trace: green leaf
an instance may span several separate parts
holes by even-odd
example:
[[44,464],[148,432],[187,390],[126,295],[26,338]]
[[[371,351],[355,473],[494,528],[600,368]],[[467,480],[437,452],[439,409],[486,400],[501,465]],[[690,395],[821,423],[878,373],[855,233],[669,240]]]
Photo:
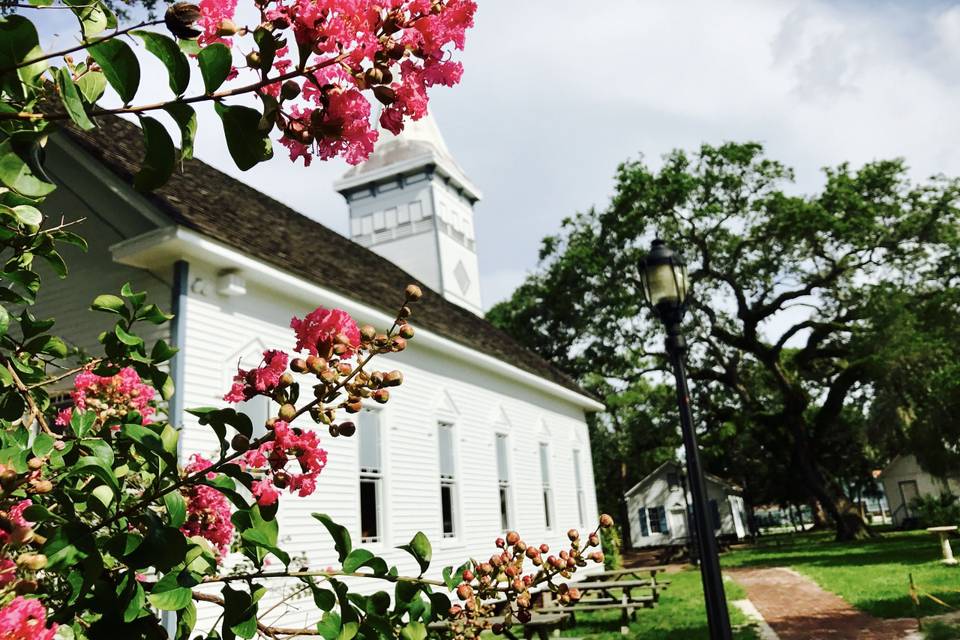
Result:
[[9,328],[10,320],[9,313],[5,307],[0,306],[0,337],[5,336]]
[[165,127],[156,119],[149,117],[141,117],[140,120],[144,135],[145,157],[140,170],[134,179],[134,187],[140,191],[151,191],[164,185],[169,179],[176,165],[176,150],[172,140]]
[[94,413],[89,411],[81,411],[74,409],[72,413],[70,424],[72,430],[78,438],[83,438],[90,430],[94,425],[96,417]]
[[11,210],[19,221],[25,225],[33,227],[38,227],[42,224],[43,218],[43,213],[34,207],[29,205],[19,205],[11,208]]
[[53,449],[54,443],[54,438],[46,433],[41,433],[36,436],[32,445],[32,450],[35,456],[41,457],[45,456]]
[[183,587],[177,587],[172,589],[158,593],[152,593],[146,598],[156,609],[174,611],[185,608],[192,600],[192,593],[191,589]]
[[140,68],[135,54],[125,42],[116,38],[105,40],[87,48],[88,53],[101,67],[108,82],[120,96],[124,104],[128,104],[134,97],[140,84]]
[[405,550],[415,558],[419,565],[422,573],[426,572],[429,567],[432,557],[432,547],[430,542],[426,535],[421,532],[417,532],[412,540],[407,545],[403,545],[397,548]]
[[124,610],[123,615],[124,621],[128,623],[133,621],[141,614],[145,599],[145,594],[141,584],[137,580],[133,580],[134,585],[133,592]]
[[87,70],[76,82],[76,84],[87,103],[92,104],[96,103],[102,96],[105,90],[107,82],[104,74],[100,71],[93,71]]
[[178,351],[178,349],[170,346],[162,339],[156,342],[151,352],[151,358],[154,363],[158,364],[166,361],[173,357]]
[[328,515],[319,513],[313,513],[312,516],[326,527],[334,541],[335,549],[338,552],[339,560],[342,564],[352,550],[352,542],[349,532],[346,528],[332,520]]
[[427,629],[426,625],[418,621],[410,621],[402,630],[401,628],[400,637],[404,640],[425,640],[427,636]]
[[65,358],[68,353],[68,348],[61,338],[55,336],[41,335],[27,342],[23,348],[25,352],[33,354],[45,354],[60,358]]
[[79,459],[76,465],[71,468],[64,477],[65,478],[77,475],[90,475],[94,476],[110,487],[113,491],[115,495],[119,496],[120,490],[119,484],[112,470],[104,461],[99,458],[90,456],[86,456]]
[[[0,69],[12,68],[25,61],[34,59],[43,55],[39,42],[39,38],[36,29],[30,20],[15,14],[7,16],[0,21]],[[46,61],[40,61],[17,70],[17,76],[25,85],[31,85],[47,69],[48,65]]]
[[168,513],[170,526],[178,528],[183,525],[186,520],[186,503],[182,495],[179,491],[171,491],[164,495],[164,503]]
[[96,297],[91,305],[92,310],[118,314],[124,315],[126,309],[126,305],[122,298],[111,294],[103,294]]
[[118,324],[114,327],[114,333],[121,342],[129,346],[135,346],[143,344],[143,339],[138,336],[131,334],[126,331]]
[[84,39],[89,39],[107,29],[117,28],[117,20],[113,13],[103,3],[96,0],[64,0],[64,4],[70,7],[79,20]]
[[190,77],[190,68],[186,57],[172,38],[159,33],[142,30],[138,30],[130,33],[142,39],[147,50],[161,61],[167,69],[169,86],[174,94],[179,96],[187,89]]
[[336,640],[341,632],[342,626],[342,621],[340,615],[334,611],[326,611],[317,625],[317,632],[326,640]]
[[267,73],[271,70],[277,49],[279,48],[277,41],[271,30],[261,26],[254,31],[254,38],[259,50],[260,60],[259,67],[262,72]]
[[35,171],[14,148],[12,141],[9,138],[0,143],[0,182],[21,195],[33,198],[39,198],[47,195],[55,189],[55,185],[39,177]]
[[343,562],[343,571],[347,573],[352,573],[375,557],[373,553],[365,549],[360,548],[352,550]]
[[61,99],[68,114],[73,122],[82,129],[87,130],[94,128],[94,124],[89,118],[85,110],[84,105],[79,92],[72,78],[71,71],[66,67],[57,68],[56,76],[57,84]]
[[273,156],[272,144],[267,134],[260,131],[259,126],[261,114],[256,110],[249,107],[235,105],[231,106],[215,103],[215,109],[222,121],[225,137],[230,154],[238,168],[245,171],[259,163],[269,159]]
[[232,57],[230,49],[222,43],[213,43],[201,49],[197,57],[206,93],[213,93],[221,86],[229,74],[232,67]]
[[174,103],[165,107],[165,111],[172,117],[179,127],[181,135],[180,150],[180,160],[189,159],[193,157],[193,147],[197,126],[197,119],[195,111],[190,105],[183,103]]

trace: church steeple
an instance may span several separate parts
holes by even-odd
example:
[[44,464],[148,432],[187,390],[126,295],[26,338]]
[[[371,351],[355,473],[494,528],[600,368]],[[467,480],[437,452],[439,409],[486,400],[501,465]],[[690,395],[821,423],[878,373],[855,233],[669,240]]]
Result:
[[408,122],[399,137],[383,130],[371,156],[367,161],[349,170],[334,186],[349,204],[350,238],[390,260],[448,299],[479,315],[482,310],[472,207],[482,196],[452,157],[432,116],[428,115],[418,121]]

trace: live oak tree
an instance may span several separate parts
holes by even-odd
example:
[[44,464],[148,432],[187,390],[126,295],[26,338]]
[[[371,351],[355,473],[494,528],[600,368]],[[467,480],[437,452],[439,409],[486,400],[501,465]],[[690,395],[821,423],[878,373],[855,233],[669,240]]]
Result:
[[[689,262],[692,293],[686,328],[690,345],[690,374],[708,438],[726,428],[728,442],[748,445],[750,465],[775,467],[785,494],[803,493],[819,502],[835,524],[838,539],[853,539],[870,533],[844,488],[854,464],[865,457],[869,413],[898,361],[891,356],[894,343],[902,353],[916,347],[917,336],[909,330],[895,331],[888,323],[892,307],[946,295],[956,285],[959,182],[939,176],[912,185],[903,161],[875,161],[855,170],[846,164],[826,170],[822,191],[805,197],[789,193],[792,170],[765,156],[760,144],[728,144],[670,153],[657,171],[640,161],[625,162],[616,173],[616,192],[609,206],[565,219],[560,234],[543,241],[542,266],[508,300],[490,310],[490,319],[586,383],[599,380],[615,389],[632,388],[642,377],[666,375],[661,327],[644,311],[638,269],[653,237],[661,237]],[[925,391],[914,388],[912,407],[925,405]]]

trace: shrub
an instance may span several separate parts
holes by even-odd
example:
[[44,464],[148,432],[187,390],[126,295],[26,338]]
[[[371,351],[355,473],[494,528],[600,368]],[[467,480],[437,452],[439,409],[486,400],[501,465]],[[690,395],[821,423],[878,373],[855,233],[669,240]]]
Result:
[[943,491],[937,496],[931,495],[918,497],[911,502],[911,506],[921,526],[925,527],[960,524],[960,506],[957,496]]

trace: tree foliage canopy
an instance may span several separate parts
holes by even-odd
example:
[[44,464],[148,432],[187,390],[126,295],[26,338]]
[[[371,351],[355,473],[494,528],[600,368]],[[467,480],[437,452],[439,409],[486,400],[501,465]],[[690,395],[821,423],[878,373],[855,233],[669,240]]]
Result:
[[[666,367],[658,326],[645,311],[638,273],[652,238],[661,237],[688,261],[692,291],[687,324],[691,378],[704,427],[727,444],[748,444],[744,457],[727,460],[728,471],[747,476],[741,464],[766,466],[783,493],[798,493],[820,501],[833,518],[842,537],[862,535],[866,529],[843,490],[854,466],[869,460],[870,434],[893,407],[926,405],[921,380],[931,383],[927,370],[935,360],[947,367],[937,345],[957,337],[945,321],[941,329],[917,332],[922,307],[937,308],[944,322],[956,309],[959,181],[938,176],[913,185],[902,161],[876,161],[855,170],[847,164],[825,170],[825,184],[819,193],[806,197],[790,193],[791,169],[765,156],[760,144],[703,145],[696,153],[672,152],[657,171],[641,161],[624,162],[617,171],[615,195],[607,208],[579,214],[564,221],[560,234],[543,241],[542,266],[509,299],[490,310],[489,318],[592,387],[606,385],[615,390],[631,389],[646,375]],[[882,395],[889,408],[882,414],[878,401]],[[922,377],[907,373],[907,368],[925,370]],[[916,426],[932,424],[928,418],[916,418]],[[901,444],[910,435],[901,428]]]

